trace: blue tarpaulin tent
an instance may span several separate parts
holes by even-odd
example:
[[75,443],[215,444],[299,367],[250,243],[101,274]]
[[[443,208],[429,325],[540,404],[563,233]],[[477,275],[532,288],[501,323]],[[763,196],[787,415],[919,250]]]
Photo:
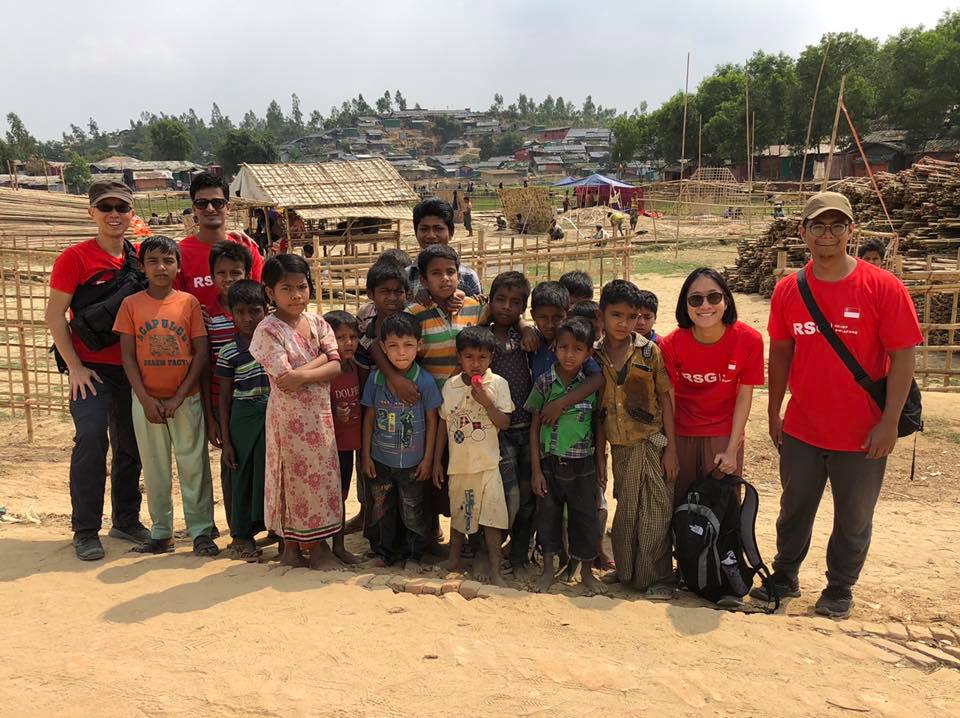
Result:
[[613,197],[613,204],[625,209],[635,205],[641,212],[643,208],[642,202],[643,192],[642,188],[633,186],[605,176],[594,173],[580,180],[568,181],[573,178],[568,178],[554,185],[575,188],[579,207],[611,204],[611,193]]
[[583,179],[571,182],[564,180],[554,186],[592,187],[600,187],[604,186],[616,188],[620,188],[633,189],[633,186],[599,174],[595,173]]

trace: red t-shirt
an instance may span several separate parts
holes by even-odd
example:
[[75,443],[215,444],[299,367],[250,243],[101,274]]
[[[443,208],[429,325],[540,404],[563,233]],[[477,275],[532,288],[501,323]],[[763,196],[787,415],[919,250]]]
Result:
[[714,344],[702,344],[695,339],[691,329],[678,328],[661,339],[659,343],[667,370],[673,384],[676,398],[676,433],[681,436],[696,437],[730,436],[737,393],[741,385],[761,386],[764,382],[764,362],[763,339],[759,332],[739,320],[728,327],[722,338]]
[[336,442],[338,451],[351,451],[360,449],[361,443],[362,416],[361,412],[359,375],[357,366],[351,361],[348,365],[348,371],[342,373],[330,382],[330,391]]
[[[209,257],[212,246],[200,241],[194,234],[182,239],[179,243],[181,255],[181,268],[174,283],[175,288],[189,293],[196,297],[202,306],[208,310],[218,298],[218,293],[214,285],[209,263]],[[255,242],[244,238],[238,239],[228,234],[227,239],[243,245],[252,253],[253,261],[249,278],[260,281],[264,261]]]
[[[864,389],[857,385],[849,371],[819,332],[800,295],[795,275],[789,275],[778,283],[772,296],[768,330],[771,340],[794,340],[794,350],[789,376],[790,397],[784,420],[784,432],[806,443],[829,450],[860,452],[864,441],[881,417],[881,411]],[[814,277],[811,261],[806,268],[806,277],[818,306],[837,334],[872,379],[879,379],[887,374],[889,366],[888,352],[908,348],[921,343],[922,337],[915,309],[906,288],[893,274],[858,259],[857,267],[849,276],[837,282],[824,282]]]
[[[89,281],[92,277],[105,270],[110,270],[114,273],[101,276],[99,283],[108,281],[123,267],[125,255],[114,257],[104,250],[95,239],[90,239],[64,249],[54,262],[50,280],[51,288],[73,296],[79,286]],[[97,363],[118,366],[122,364],[120,346],[119,342],[99,351],[92,351],[75,335],[71,334],[72,343],[79,358],[84,364]]]

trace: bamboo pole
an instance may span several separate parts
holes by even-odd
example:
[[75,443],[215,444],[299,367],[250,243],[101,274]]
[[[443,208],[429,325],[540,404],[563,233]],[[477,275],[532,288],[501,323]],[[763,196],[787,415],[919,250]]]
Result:
[[845,76],[841,76],[841,79],[834,120],[824,177],[822,182],[820,191],[825,191],[829,182],[831,174],[833,156],[835,148],[843,98],[845,83]]
[[27,429],[27,443],[33,443],[34,433],[29,371],[26,348],[26,337],[24,323],[22,289],[19,267],[19,259],[15,257],[14,266],[15,286],[16,290],[17,332],[19,343],[19,355],[21,367],[21,377],[23,385],[24,407]]
[[824,53],[817,78],[809,117],[808,124],[804,146],[799,188],[800,200],[803,201],[803,188],[807,158],[807,151],[810,145],[812,126],[821,80],[830,46],[828,43],[824,50]]
[[[680,190],[678,195],[678,206],[683,192],[684,171],[686,162],[685,153],[686,126],[687,120],[690,55],[689,50],[687,54],[684,93],[684,102],[682,128],[681,143],[680,174]],[[678,255],[679,247],[680,215],[679,216],[679,205],[677,211],[675,242],[675,259]]]

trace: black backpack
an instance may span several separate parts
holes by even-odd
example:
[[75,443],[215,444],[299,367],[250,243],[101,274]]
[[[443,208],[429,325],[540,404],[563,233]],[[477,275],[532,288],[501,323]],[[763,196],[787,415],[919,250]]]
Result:
[[[770,596],[774,598],[776,604],[771,612],[779,608],[779,599],[770,580],[770,574],[761,557],[756,543],[755,526],[759,503],[759,497],[754,487],[738,476],[728,475],[720,479],[706,478],[695,481],[691,486],[683,503],[674,510],[672,529],[676,555],[681,578],[691,591],[713,602],[725,596],[745,597],[751,589],[755,576],[759,575]],[[744,497],[741,505],[737,487],[743,487]]]
[[[125,298],[145,289],[147,285],[145,276],[140,269],[136,251],[131,241],[124,239],[125,260],[119,271],[105,270],[98,273],[76,289],[72,297],[70,307],[74,315],[69,324],[71,334],[76,335],[91,351],[98,351],[118,343],[119,337],[112,330],[120,305]],[[66,372],[66,366],[55,346],[50,349],[54,354],[60,372]],[[102,281],[106,276],[111,278]]]

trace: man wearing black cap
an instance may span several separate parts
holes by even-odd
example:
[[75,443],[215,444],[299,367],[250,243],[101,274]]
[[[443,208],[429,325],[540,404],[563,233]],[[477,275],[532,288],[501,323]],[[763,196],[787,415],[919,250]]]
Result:
[[[76,427],[70,467],[73,543],[78,559],[96,560],[104,557],[104,550],[98,535],[102,521],[108,444],[112,449],[111,483],[112,527],[108,535],[139,544],[149,540],[150,534],[140,521],[141,494],[139,488],[140,460],[131,417],[131,389],[122,367],[120,347],[110,325],[82,311],[96,304],[104,307],[110,304],[110,294],[135,287],[135,254],[123,237],[133,218],[133,197],[129,188],[120,182],[102,181],[91,185],[89,214],[98,227],[97,237],[66,248],[54,262],[45,319],[68,374],[71,394],[70,411]],[[73,326],[64,317],[69,308]]]
[[[824,192],[811,197],[804,206],[799,233],[813,257],[802,272],[814,300],[829,325],[873,381],[887,377],[886,407],[881,411],[821,333],[800,292],[797,274],[787,276],[777,284],[772,298],[768,328],[770,337],[768,418],[771,438],[779,450],[782,490],[773,581],[782,598],[800,596],[798,571],[809,549],[817,511],[828,477],[834,502],[834,523],[827,549],[827,584],[814,608],[818,614],[838,618],[848,617],[853,605],[852,587],[857,581],[869,550],[873,515],[885,472],[886,458],[897,443],[899,418],[912,383],[915,347],[922,339],[917,316],[908,292],[894,275],[847,254],[846,247],[855,224],[850,202],[840,193]],[[791,397],[783,419],[779,416],[789,378]],[[751,595],[767,600],[767,590],[758,587]]]

